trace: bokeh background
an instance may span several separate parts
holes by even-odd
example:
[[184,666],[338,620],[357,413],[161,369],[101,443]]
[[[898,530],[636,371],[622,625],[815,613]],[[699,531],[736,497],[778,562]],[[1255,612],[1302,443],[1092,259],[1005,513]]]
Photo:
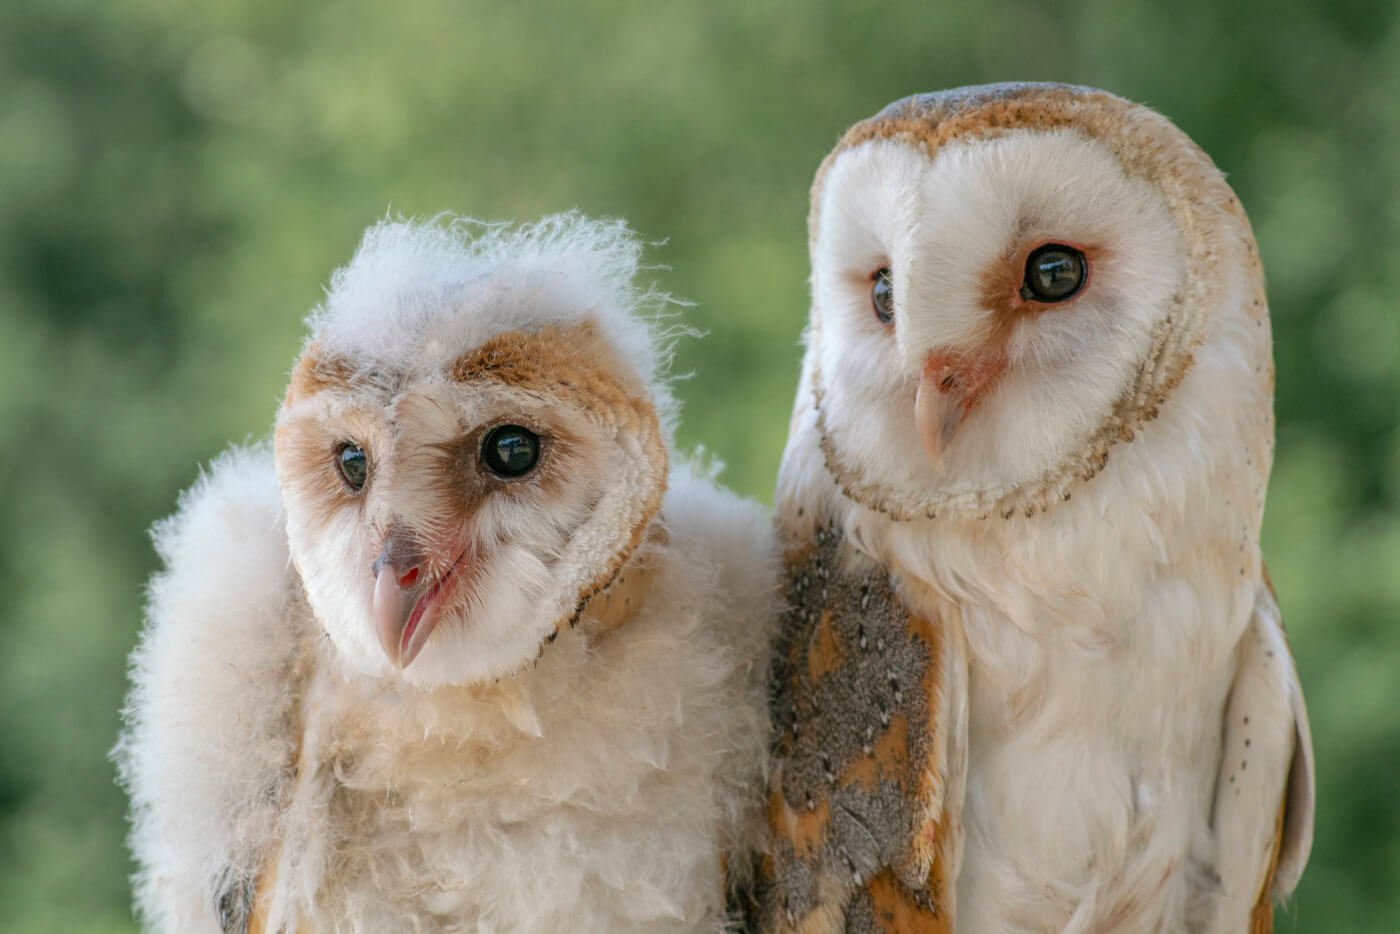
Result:
[[123,800],[109,762],[147,577],[156,562],[145,531],[223,446],[266,433],[310,309],[333,267],[347,260],[363,227],[387,212],[527,219],[559,208],[626,217],[650,240],[659,286],[696,303],[685,314],[709,336],[680,345],[685,445],[704,444],[727,462],[730,485],[769,501],[795,379],[806,301],[805,209],[810,175],[844,127],[909,92],[1013,78],[1097,84],[1163,110],[1215,156],[1252,214],[1269,277],[1278,363],[1279,439],[1264,540],[1312,712],[1320,788],[1314,858],[1280,931],[1400,931],[1400,260],[1400,5],[1380,0],[1123,0],[867,3],[718,0],[697,3],[205,0],[4,0],[0,12],[0,595],[0,928],[12,932],[127,932],[136,929],[129,913]]

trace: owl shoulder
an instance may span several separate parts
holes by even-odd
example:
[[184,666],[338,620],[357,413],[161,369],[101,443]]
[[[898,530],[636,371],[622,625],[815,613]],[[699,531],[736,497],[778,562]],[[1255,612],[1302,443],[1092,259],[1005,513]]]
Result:
[[285,529],[285,516],[270,448],[264,445],[230,449],[215,460],[194,485],[181,496],[178,511],[153,527],[153,538],[164,567],[150,581],[143,649],[164,648],[181,655],[181,668],[210,677],[223,670],[247,677],[261,674],[295,646],[298,627],[286,625],[295,608],[299,584],[290,561]]
[[218,458],[182,498],[175,514],[157,524],[152,533],[164,567],[150,581],[145,627],[131,661],[132,688],[124,711],[126,724],[115,754],[133,805],[132,848],[140,864],[136,893],[143,913],[156,930],[189,930],[204,927],[218,911],[220,894],[254,873],[274,831],[276,812],[296,748],[291,712],[302,665],[301,646],[305,630],[296,578],[289,561],[280,495],[269,447],[234,448]]
[[672,472],[662,514],[670,545],[689,563],[694,574],[711,577],[705,584],[718,613],[738,623],[738,629],[755,640],[751,649],[756,658],[775,634],[780,606],[779,594],[780,560],[779,546],[768,511],[759,503],[723,488],[716,479],[717,469],[694,463],[682,463]]

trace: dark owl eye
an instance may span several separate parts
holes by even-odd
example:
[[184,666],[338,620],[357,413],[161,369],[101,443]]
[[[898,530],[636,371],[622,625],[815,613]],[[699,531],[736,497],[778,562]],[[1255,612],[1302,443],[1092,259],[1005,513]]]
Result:
[[484,439],[481,453],[482,461],[488,470],[502,477],[513,478],[522,476],[534,468],[539,459],[540,441],[539,436],[524,427],[513,425],[503,425],[490,431]]
[[337,456],[337,466],[346,483],[352,490],[357,491],[361,490],[366,482],[368,466],[367,456],[360,446],[352,444],[346,444],[341,447]]
[[1084,286],[1087,276],[1087,262],[1082,252],[1064,244],[1050,243],[1039,247],[1031,252],[1026,263],[1024,279],[1020,294],[1023,299],[1049,303],[1063,302],[1075,296]]
[[893,289],[890,270],[886,267],[882,267],[873,274],[872,299],[872,304],[876,317],[883,323],[888,324],[892,322],[894,312],[893,305]]

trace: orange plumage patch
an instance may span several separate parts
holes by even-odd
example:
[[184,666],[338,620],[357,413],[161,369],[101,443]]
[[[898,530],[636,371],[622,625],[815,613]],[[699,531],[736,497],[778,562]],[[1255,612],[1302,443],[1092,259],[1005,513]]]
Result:
[[488,379],[508,386],[549,393],[588,409],[628,421],[656,416],[642,384],[628,375],[630,368],[620,364],[593,322],[574,327],[546,327],[537,332],[517,331],[501,334],[454,360],[447,368],[448,376],[457,381]]
[[837,778],[837,787],[858,786],[870,791],[876,791],[881,781],[892,783],[908,796],[909,790],[905,784],[911,773],[908,740],[909,725],[908,718],[903,714],[897,714],[890,718],[888,727],[877,734],[868,754],[853,761]]
[[360,372],[353,362],[344,356],[328,354],[317,344],[311,344],[305,350],[293,369],[283,405],[289,405],[295,401],[327,389],[347,390],[354,388]]
[[899,882],[892,872],[886,870],[873,878],[865,889],[877,930],[886,934],[950,934],[952,918],[940,912],[926,893],[915,893]]
[[787,839],[801,858],[810,859],[817,856],[826,841],[831,820],[829,804],[824,798],[808,810],[796,810],[788,804],[780,792],[774,791],[769,795],[769,824]]
[[807,655],[808,676],[813,682],[835,670],[841,665],[844,656],[841,645],[831,624],[830,609],[823,611]]

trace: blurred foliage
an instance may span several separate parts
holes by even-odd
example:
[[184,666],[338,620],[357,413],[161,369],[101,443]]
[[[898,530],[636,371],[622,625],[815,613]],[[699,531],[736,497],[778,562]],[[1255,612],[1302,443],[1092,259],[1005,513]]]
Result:
[[680,347],[685,444],[703,443],[729,463],[728,482],[766,500],[786,430],[806,305],[805,204],[811,174],[843,127],[910,92],[1003,79],[1061,80],[1100,86],[1163,110],[1228,170],[1255,223],[1270,280],[1277,346],[1279,445],[1264,540],[1312,711],[1320,784],[1316,849],[1282,931],[1394,931],[1400,923],[1400,375],[1400,262],[1400,25],[1395,4],[1371,0],[982,2],[869,5],[851,2],[543,3],[226,0],[7,0],[0,8],[0,422],[9,480],[0,487],[0,588],[8,612],[0,624],[0,899],[8,932],[130,931],[122,799],[105,756],[117,730],[126,655],[139,629],[143,581],[155,564],[144,530],[227,442],[265,433],[302,332],[302,317],[368,222],[393,212],[525,219],[563,208],[627,217],[649,239],[661,286],[696,303],[686,316],[709,335]]

